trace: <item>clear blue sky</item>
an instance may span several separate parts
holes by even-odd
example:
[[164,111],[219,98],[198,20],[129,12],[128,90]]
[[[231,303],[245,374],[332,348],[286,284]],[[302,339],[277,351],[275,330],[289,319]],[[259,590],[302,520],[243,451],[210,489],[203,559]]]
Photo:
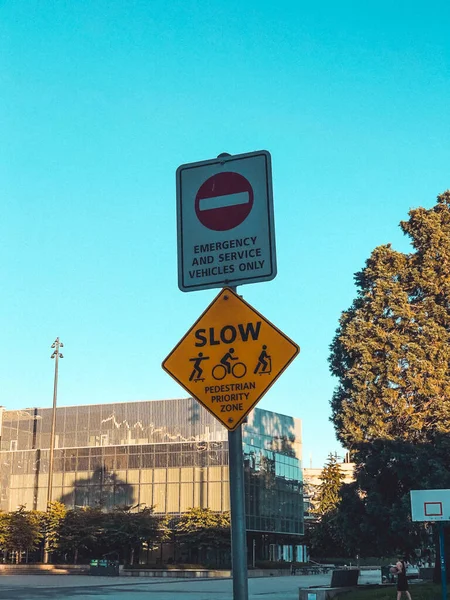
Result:
[[2,285],[0,304],[0,403],[8,408],[52,405],[53,373],[50,345],[58,335],[65,345],[60,371],[59,403],[63,405],[179,397],[187,394],[159,368],[162,360],[217,293],[213,290],[184,294],[177,289],[175,175],[178,164],[212,158],[225,151],[233,154],[266,148],[272,153],[279,276],[274,281],[240,288],[246,299],[302,347],[300,356],[260,403],[261,407],[303,418],[305,465],[322,466],[328,452],[339,450],[330,421],[329,402],[335,382],[329,374],[327,356],[340,313],[349,306],[355,294],[353,277],[376,245],[391,242],[399,250],[409,249],[397,226],[411,207],[433,205],[436,195],[450,187],[450,5],[446,2],[318,2],[110,0],[24,0],[10,2],[0,1],[0,269]]

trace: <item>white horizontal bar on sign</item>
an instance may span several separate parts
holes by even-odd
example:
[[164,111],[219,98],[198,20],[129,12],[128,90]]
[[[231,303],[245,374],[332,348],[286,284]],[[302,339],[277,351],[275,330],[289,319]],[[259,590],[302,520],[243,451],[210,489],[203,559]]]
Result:
[[199,204],[199,210],[202,211],[228,207],[243,204],[247,204],[249,201],[249,192],[239,192],[236,193],[200,199]]

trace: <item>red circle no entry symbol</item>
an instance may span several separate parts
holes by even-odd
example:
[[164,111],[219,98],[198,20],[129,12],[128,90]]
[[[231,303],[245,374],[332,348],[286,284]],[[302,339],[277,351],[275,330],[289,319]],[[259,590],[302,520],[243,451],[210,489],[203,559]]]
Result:
[[245,220],[251,211],[254,199],[253,190],[248,180],[243,176],[234,172],[223,172],[212,176],[203,183],[197,193],[195,200],[195,212],[200,222],[209,229],[217,231],[224,231],[235,228]]

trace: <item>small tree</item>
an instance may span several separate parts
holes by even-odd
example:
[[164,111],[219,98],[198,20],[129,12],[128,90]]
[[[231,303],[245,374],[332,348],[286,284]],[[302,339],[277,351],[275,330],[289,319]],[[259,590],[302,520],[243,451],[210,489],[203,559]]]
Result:
[[100,509],[87,507],[81,509],[69,510],[61,521],[59,531],[59,539],[58,546],[61,551],[67,553],[72,553],[74,564],[77,564],[79,552],[84,551],[92,552],[96,547],[99,542],[103,532],[104,516]]
[[48,511],[44,513],[42,518],[44,529],[44,533],[47,543],[48,552],[54,552],[58,549],[59,543],[61,525],[67,513],[67,508],[63,503],[56,501],[49,503]]
[[41,515],[35,511],[26,511],[24,506],[20,506],[18,510],[8,515],[5,539],[5,549],[11,552],[16,552],[16,562],[20,563],[22,559],[22,553],[30,551],[37,548],[42,537],[42,524]]
[[193,554],[199,560],[205,559],[209,550],[218,550],[229,548],[230,544],[230,517],[229,513],[216,513],[207,508],[201,508],[198,507],[190,509],[185,513],[181,517],[175,528],[175,532],[179,541],[188,547],[190,556]]
[[109,548],[131,564],[133,564],[136,551],[140,549],[145,541],[151,548],[157,542],[161,540],[164,534],[164,530],[161,523],[161,519],[155,516],[153,512],[153,507],[147,507],[138,512],[133,512],[133,507],[121,507],[105,515],[105,540]]
[[319,555],[341,555],[344,551],[340,533],[336,519],[337,511],[340,501],[340,494],[343,483],[343,475],[337,461],[336,456],[330,453],[321,474],[321,482],[316,488],[316,493],[314,498],[311,512],[316,516],[317,520],[308,532],[309,541],[313,552]]
[[315,500],[315,511],[318,515],[323,516],[336,508],[340,500],[339,492],[343,483],[343,474],[337,462],[336,456],[330,453],[321,474],[321,480]]
[[4,512],[0,512],[0,550],[5,556],[6,550],[6,543],[8,528],[9,514]]

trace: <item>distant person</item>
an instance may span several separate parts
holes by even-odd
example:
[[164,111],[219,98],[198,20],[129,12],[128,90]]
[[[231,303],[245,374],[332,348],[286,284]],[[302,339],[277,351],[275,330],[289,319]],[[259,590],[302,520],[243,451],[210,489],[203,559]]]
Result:
[[395,566],[396,570],[397,578],[397,600],[401,600],[402,594],[404,591],[408,600],[411,600],[406,572],[407,570],[407,558],[402,558],[404,559],[399,559]]

